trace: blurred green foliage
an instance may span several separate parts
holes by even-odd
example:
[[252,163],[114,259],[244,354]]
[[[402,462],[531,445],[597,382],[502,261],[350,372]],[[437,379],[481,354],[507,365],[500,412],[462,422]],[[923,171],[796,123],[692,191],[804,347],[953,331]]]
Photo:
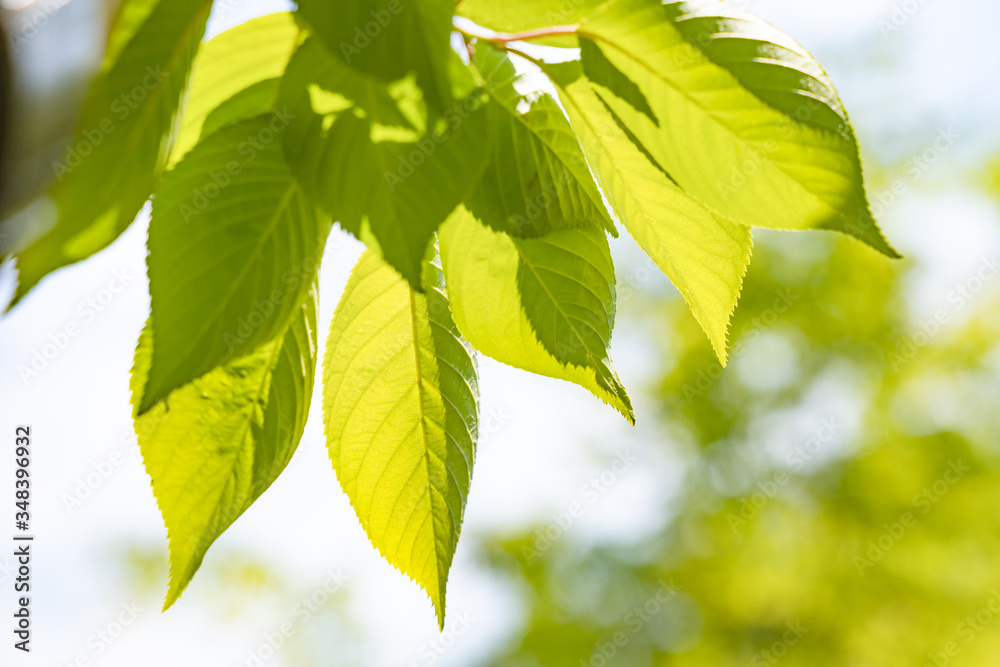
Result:
[[700,665],[994,665],[1000,652],[1000,477],[997,400],[1000,396],[1000,304],[994,298],[989,255],[935,308],[918,305],[932,314],[914,317],[904,297],[913,263],[889,263],[859,244],[822,235],[755,232],[755,255],[732,329],[733,359],[724,373],[680,300],[665,307],[659,327],[672,367],[658,386],[665,447],[682,454],[687,466],[683,491],[662,509],[663,527],[643,544],[581,550],[570,531],[541,553],[533,550],[536,533],[496,541],[485,551],[488,565],[524,582],[530,610],[522,635],[491,663],[505,666]]

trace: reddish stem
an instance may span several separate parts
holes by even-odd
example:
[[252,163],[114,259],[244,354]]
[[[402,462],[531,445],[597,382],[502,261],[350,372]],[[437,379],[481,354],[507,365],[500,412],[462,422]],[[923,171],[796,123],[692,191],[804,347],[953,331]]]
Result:
[[549,27],[517,33],[493,33],[492,35],[480,34],[461,28],[456,29],[475,38],[500,44],[504,44],[517,41],[527,41],[545,37],[563,35],[571,35],[577,32],[579,25],[562,25]]

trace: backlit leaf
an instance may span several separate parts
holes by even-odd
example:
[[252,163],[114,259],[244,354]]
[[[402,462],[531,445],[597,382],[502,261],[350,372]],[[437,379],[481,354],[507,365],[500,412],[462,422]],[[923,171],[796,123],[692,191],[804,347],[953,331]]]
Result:
[[340,483],[373,545],[391,563],[428,591],[443,629],[447,577],[458,540],[472,473],[478,425],[478,385],[473,353],[459,335],[451,319],[438,268],[427,262],[424,293],[416,292],[373,252],[366,251],[353,271],[332,321],[324,359],[324,419],[331,458]]
[[204,139],[165,177],[155,197],[148,238],[148,267],[152,315],[156,327],[149,378],[139,409],[141,414],[172,391],[223,363],[239,358],[283,332],[315,277],[330,225],[310,204],[285,163],[279,136],[288,120],[276,112],[229,126]]
[[[830,229],[852,235],[891,257],[897,256],[883,237],[871,215],[864,190],[858,148],[846,113],[829,79],[813,58],[789,37],[730,4],[715,0],[662,3],[658,0],[610,0],[592,13],[579,32],[585,71],[603,90],[603,98],[652,156],[689,195],[731,219],[744,224],[785,229]],[[634,83],[659,122],[635,105]]]
[[429,105],[437,111],[444,111],[452,102],[449,78],[449,60],[453,57],[450,46],[451,21],[454,8],[454,0],[307,0],[299,0],[298,8],[330,53],[357,70],[386,82],[393,82],[413,75],[423,91]]
[[491,136],[482,103],[482,93],[474,87],[469,74],[454,55],[455,70],[467,78],[460,82],[458,102],[444,114],[444,120],[430,128],[419,88],[409,80],[388,86],[343,64],[340,60],[328,56],[317,41],[309,39],[294,56],[284,80],[281,107],[287,105],[294,117],[284,143],[290,165],[311,196],[344,228],[377,252],[418,290],[427,246],[440,223],[465,199],[485,167]]
[[728,324],[740,295],[743,277],[750,260],[752,243],[750,230],[712,211],[688,196],[636,147],[594,91],[589,81],[579,73],[579,65],[559,65],[560,76],[553,76],[568,114],[601,181],[610,203],[618,218],[640,246],[668,276],[683,296],[708,336],[720,360],[725,365]]
[[530,239],[515,238],[487,227],[461,207],[440,230],[441,256],[454,318],[459,331],[478,351],[497,360],[533,373],[575,382],[618,410],[630,422],[635,422],[631,402],[607,355],[615,317],[615,277],[607,240],[602,229],[594,227],[557,231],[542,237]]
[[188,91],[178,138],[170,155],[169,166],[173,166],[204,136],[225,125],[270,111],[276,100],[279,81],[296,46],[299,30],[290,12],[281,12],[252,19],[221,34],[204,44],[194,62],[190,87]]
[[[147,473],[168,531],[170,551],[170,581],[164,609],[175,602],[194,575],[211,544],[271,485],[288,463],[302,436],[311,399],[316,361],[316,292],[314,288],[298,308],[284,334],[242,357],[233,360],[178,389],[135,420],[135,428]],[[131,379],[134,406],[138,406],[151,361],[156,321],[149,321],[140,336]]]
[[602,226],[613,231],[613,226],[573,129],[553,97],[546,93],[525,97],[516,90],[514,84],[518,77],[513,65],[506,55],[483,42],[476,49],[475,65],[485,80],[490,97],[490,118],[496,129],[489,164],[481,180],[466,203],[475,216],[494,229],[525,237],[539,236],[555,230],[591,225]]
[[114,61],[107,61],[93,84],[83,109],[79,130],[64,159],[52,165],[57,181],[51,193],[59,212],[54,226],[17,253],[18,285],[11,307],[45,276],[57,269],[88,257],[113,242],[130,224],[149,197],[168,159],[172,129],[194,57],[202,37],[211,5],[209,0],[162,0],[153,9],[138,8],[127,27],[121,28],[125,35],[133,33]]

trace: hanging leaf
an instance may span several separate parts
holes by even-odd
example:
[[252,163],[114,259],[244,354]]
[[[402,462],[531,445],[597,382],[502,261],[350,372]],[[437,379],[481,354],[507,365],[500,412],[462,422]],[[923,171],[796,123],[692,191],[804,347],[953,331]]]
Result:
[[577,137],[555,99],[549,93],[523,97],[513,86],[518,77],[513,64],[505,54],[481,42],[475,52],[475,66],[485,82],[490,98],[489,112],[496,136],[485,173],[467,202],[468,208],[481,220],[494,229],[523,237],[539,236],[555,230],[592,225],[603,226],[614,233],[614,228],[593,178]]
[[324,361],[324,419],[331,458],[339,481],[373,545],[392,564],[428,591],[443,630],[447,578],[460,532],[474,462],[478,414],[478,376],[470,347],[461,339],[450,316],[439,269],[431,263],[425,264],[425,293],[416,292],[373,252],[367,251],[354,268],[331,324]]
[[201,48],[193,66],[193,73],[177,141],[171,153],[168,166],[173,167],[201,138],[230,123],[272,111],[276,101],[280,79],[296,46],[300,32],[291,13],[281,12],[252,19],[212,39]]
[[607,355],[615,314],[615,277],[607,240],[602,230],[595,227],[558,231],[537,239],[520,239],[489,229],[464,208],[458,210],[440,231],[441,256],[456,324],[464,337],[480,352],[499,361],[527,371],[579,384],[620,412],[631,423],[635,423],[631,402]]
[[223,363],[236,359],[275,338],[286,328],[316,274],[330,225],[314,210],[284,162],[279,135],[286,120],[279,114],[269,114],[227,127],[205,139],[164,178],[154,202],[148,242],[148,268],[152,314],[156,328],[148,380],[138,411],[142,414],[174,390]]
[[688,196],[632,142],[616,116],[603,104],[576,63],[547,68],[559,88],[561,98],[588,155],[594,165],[615,214],[640,246],[666,274],[685,299],[710,340],[720,361],[725,365],[727,357],[726,345],[728,325],[740,295],[743,277],[750,260],[752,243],[750,230],[712,211]]
[[388,86],[374,78],[359,73],[326,54],[318,42],[310,40],[294,55],[283,85],[282,107],[288,107],[294,117],[284,144],[289,161],[306,190],[345,229],[367,244],[407,279],[415,289],[420,290],[421,266],[434,231],[468,194],[485,167],[491,136],[484,112],[482,96],[455,55],[455,75],[465,74],[455,82],[459,100],[440,123],[429,126],[419,87],[408,81]]
[[[865,193],[857,146],[847,115],[829,79],[811,56],[787,36],[727,3],[715,0],[661,3],[657,0],[609,0],[590,15],[579,32],[584,68],[605,101],[648,152],[688,194],[723,215],[744,224],[785,229],[828,229],[849,233],[892,258],[898,256],[886,242],[871,215]],[[636,101],[636,86],[655,115],[656,123]]]
[[[171,607],[195,574],[211,544],[269,487],[289,462],[303,433],[312,394],[316,356],[316,322],[317,294],[313,287],[280,337],[176,390],[134,421],[138,442],[170,540],[170,582],[164,608]],[[152,359],[152,344],[157,333],[152,319],[141,332],[131,379],[133,406],[139,405]]]
[[299,0],[297,7],[331,54],[358,71],[388,83],[414,76],[431,108],[442,112],[452,104],[451,86],[449,82],[449,61],[453,56],[450,46],[451,23],[454,6],[453,0],[340,0],[335,3],[328,0]]
[[205,28],[211,4],[210,0],[161,0],[155,7],[137,10],[118,23],[123,36],[111,40],[127,41],[114,61],[106,61],[85,102],[79,131],[63,159],[53,164],[56,182],[51,193],[59,213],[54,226],[17,253],[18,286],[10,308],[44,277],[59,268],[86,258],[112,243],[131,223],[148,198],[167,161],[171,143],[171,133],[192,64]]

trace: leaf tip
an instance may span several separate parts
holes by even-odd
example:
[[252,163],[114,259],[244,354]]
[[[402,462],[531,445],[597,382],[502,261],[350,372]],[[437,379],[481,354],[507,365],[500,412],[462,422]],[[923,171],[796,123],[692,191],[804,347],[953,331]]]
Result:
[[873,225],[871,234],[863,235],[857,235],[858,239],[878,252],[890,259],[897,260],[903,258],[903,255],[898,252],[888,241],[877,225]]
[[604,378],[601,373],[594,373],[598,385],[604,392],[593,392],[596,396],[619,412],[632,427],[636,424],[634,409],[628,393],[609,360],[605,360],[602,364],[604,370],[609,372],[610,378]]
[[172,607],[179,597],[179,593],[173,592],[172,585],[170,589],[169,589],[161,609],[161,613],[165,613],[167,611]]
[[16,271],[15,278],[14,292],[9,301],[4,308],[2,314],[6,315],[12,311],[30,291],[34,286],[34,284],[26,284],[22,276],[21,266],[19,266],[20,260],[16,255],[10,255],[15,261],[14,266]]
[[438,623],[439,631],[443,633],[445,625],[445,606],[443,596],[439,603],[432,598],[432,602],[435,608]]
[[183,577],[179,576],[173,562],[173,554],[171,554],[168,590],[160,613],[165,612],[173,606],[177,601],[186,588],[192,577],[190,576]]
[[728,352],[727,343],[724,341],[721,346],[717,346],[713,344],[714,349],[718,360],[722,368],[725,369],[728,363]]
[[168,588],[162,609],[164,613],[177,602],[189,584],[200,567],[208,547],[206,546],[198,552],[184,554],[178,546],[176,533],[168,527],[168,543],[169,561]]
[[841,230],[846,233],[891,259],[902,259],[902,255],[892,247],[872,214],[870,206],[866,203],[859,220],[850,222]]

